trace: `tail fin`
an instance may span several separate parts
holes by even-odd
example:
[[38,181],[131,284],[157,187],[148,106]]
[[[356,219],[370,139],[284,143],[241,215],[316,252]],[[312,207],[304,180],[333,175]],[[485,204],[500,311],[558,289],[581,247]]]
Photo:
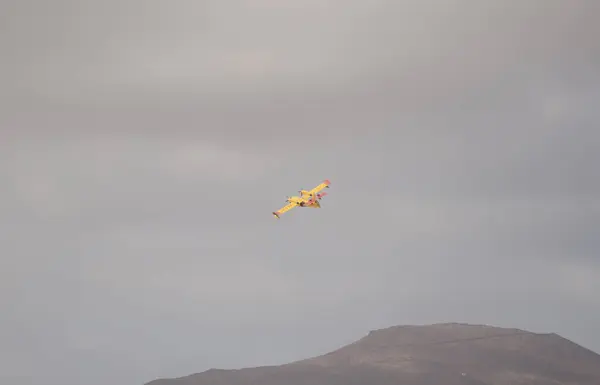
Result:
[[278,219],[280,219],[280,216],[278,212],[273,212],[272,214]]

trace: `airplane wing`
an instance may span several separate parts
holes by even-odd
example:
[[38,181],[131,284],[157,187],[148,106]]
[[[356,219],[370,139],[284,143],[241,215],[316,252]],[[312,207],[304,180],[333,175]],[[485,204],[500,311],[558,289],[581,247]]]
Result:
[[309,194],[315,194],[325,188],[329,187],[330,183],[331,182],[327,179],[317,186],[311,190],[310,189]]
[[272,213],[278,220],[280,217],[280,215],[290,210],[298,205],[298,204],[294,202],[290,202],[279,210]]

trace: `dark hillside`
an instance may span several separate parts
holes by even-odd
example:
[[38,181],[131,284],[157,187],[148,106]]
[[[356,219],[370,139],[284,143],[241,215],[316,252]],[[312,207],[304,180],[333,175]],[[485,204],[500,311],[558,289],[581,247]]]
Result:
[[380,385],[558,385],[600,385],[600,355],[593,352],[555,334],[540,334],[519,330],[477,325],[453,324],[437,324],[426,326],[400,326],[374,331],[354,343],[322,356],[278,366],[229,370],[214,370],[176,379],[165,379],[153,381],[146,385],[357,385],[361,384]]

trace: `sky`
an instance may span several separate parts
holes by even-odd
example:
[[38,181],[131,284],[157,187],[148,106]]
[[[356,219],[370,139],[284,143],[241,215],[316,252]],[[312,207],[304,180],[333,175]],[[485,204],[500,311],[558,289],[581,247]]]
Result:
[[[323,354],[360,338],[371,330],[395,325],[463,322],[557,333],[600,353],[600,179],[597,172],[600,161],[600,23],[600,3],[594,0],[410,1],[359,0],[47,1],[8,0],[0,3],[0,349],[0,381],[18,385],[140,384],[159,378],[183,376],[213,368],[233,368],[282,363]],[[332,183],[320,210],[296,209],[276,221],[271,214],[288,196],[326,180]]]

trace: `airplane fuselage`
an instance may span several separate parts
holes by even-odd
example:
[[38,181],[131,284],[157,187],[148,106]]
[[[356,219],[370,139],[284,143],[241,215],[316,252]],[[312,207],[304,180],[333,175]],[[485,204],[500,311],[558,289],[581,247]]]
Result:
[[287,202],[292,203],[296,203],[298,206],[303,207],[319,208],[320,206],[317,199],[311,199],[303,197],[294,196],[287,199]]

